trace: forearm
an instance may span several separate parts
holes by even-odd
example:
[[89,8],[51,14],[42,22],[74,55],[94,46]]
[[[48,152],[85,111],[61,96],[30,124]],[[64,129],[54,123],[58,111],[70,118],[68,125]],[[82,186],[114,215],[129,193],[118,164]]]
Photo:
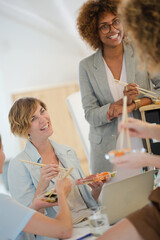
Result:
[[148,158],[146,158],[146,160],[144,162],[143,166],[153,166],[151,167],[155,166],[155,167],[160,169],[160,156],[156,155],[154,155],[148,154]]
[[149,138],[153,138],[159,140],[160,140],[160,125],[154,124],[150,124],[150,127],[148,129],[148,134]]
[[35,202],[37,201],[33,200],[30,206],[28,207],[35,210],[43,214],[44,214],[45,208],[44,208],[37,206]]
[[144,97],[140,99],[140,107],[152,104],[152,102],[151,98],[145,97]]
[[66,238],[71,237],[72,231],[72,220],[69,208],[67,202],[66,197],[63,192],[59,192],[58,197],[59,212],[58,213],[55,219],[50,218],[45,216],[42,214],[37,212],[31,219],[28,223],[23,230],[26,232],[32,233],[33,234],[51,237],[56,238]]
[[44,236],[52,238],[61,239],[66,238],[70,238],[72,235],[72,225],[68,220],[67,216],[63,216],[63,219],[65,220],[57,219],[53,219],[46,216],[38,212],[36,212],[29,221],[24,228],[23,231],[29,233],[36,235]]
[[141,237],[136,229],[128,219],[125,218],[119,222],[112,227],[108,230],[101,236],[96,240],[127,240],[129,239],[132,240],[142,240],[142,237]]
[[43,214],[45,210],[45,208],[41,208],[37,207],[35,203],[37,201],[35,201],[38,195],[45,191],[47,189],[44,190],[41,186],[40,181],[39,183],[36,190],[34,197],[30,206],[29,207],[37,211],[38,211]]
[[[56,217],[56,219],[60,221],[65,224],[67,224],[68,227],[71,227],[72,225],[72,219],[70,210],[68,205],[67,200],[63,193],[59,193],[61,194],[58,194],[58,200],[59,212]],[[66,220],[67,218],[67,222]]]
[[43,192],[48,188],[46,187],[44,187],[43,184],[41,184],[40,180],[39,182],[35,193],[34,200],[37,196],[37,195],[41,194]]
[[138,100],[140,100],[137,104],[137,106],[133,101],[134,106],[133,110],[138,110],[140,107],[152,104],[152,100],[150,98],[144,97],[140,99]]

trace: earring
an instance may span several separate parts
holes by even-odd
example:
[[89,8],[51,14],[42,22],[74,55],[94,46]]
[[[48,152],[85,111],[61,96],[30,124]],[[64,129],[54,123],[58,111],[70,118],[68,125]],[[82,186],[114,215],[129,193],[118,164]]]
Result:
[[32,139],[32,138],[30,134],[28,134],[28,139],[31,143]]

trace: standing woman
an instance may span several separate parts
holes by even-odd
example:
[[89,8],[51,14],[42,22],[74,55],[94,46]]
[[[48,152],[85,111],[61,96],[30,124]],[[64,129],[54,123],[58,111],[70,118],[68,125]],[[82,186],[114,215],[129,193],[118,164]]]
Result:
[[[125,28],[127,29],[135,44],[138,54],[144,65],[149,72],[153,74],[159,73],[160,67],[160,0],[128,0],[126,1],[122,1],[119,8]],[[100,240],[123,240],[127,239],[132,240],[160,240],[160,187],[158,187],[154,190],[153,190],[149,197],[149,204],[138,210],[116,224],[97,239]],[[129,127],[130,132],[132,136],[152,138],[156,139],[160,141],[160,125],[147,124],[133,119],[129,119],[129,124],[121,124],[121,128],[124,127]],[[117,164],[125,165],[125,167],[129,167],[146,166],[153,165],[160,169],[160,156],[152,155],[145,153],[144,156],[140,155],[136,157],[136,165],[134,161],[133,154],[129,154],[126,160],[124,156],[113,160]]]
[[[112,0],[89,0],[81,7],[77,21],[78,31],[82,38],[95,50],[97,50],[94,54],[82,60],[79,67],[79,79],[82,102],[85,113],[85,117],[90,125],[90,129],[89,138],[91,147],[90,160],[90,164],[92,173],[97,173],[105,170],[112,171],[112,166],[110,162],[105,160],[104,155],[113,149],[119,148],[119,138],[117,129],[118,123],[121,119],[122,109],[123,103],[122,99],[125,94],[127,97],[127,109],[130,116],[134,116],[136,118],[140,118],[139,112],[137,111],[140,106],[151,104],[152,100],[139,93],[136,87],[138,85],[143,88],[150,89],[150,83],[147,72],[139,72],[133,48],[127,41],[124,32],[123,27],[117,14],[118,1]],[[132,139],[132,148],[142,148],[142,140],[138,139]],[[127,173],[130,176],[135,174],[135,172],[128,172],[118,171],[119,175],[119,179],[124,178]],[[128,83],[127,87],[123,87],[116,83],[114,80],[115,79]],[[157,89],[160,85],[160,82],[153,80],[153,82]]]

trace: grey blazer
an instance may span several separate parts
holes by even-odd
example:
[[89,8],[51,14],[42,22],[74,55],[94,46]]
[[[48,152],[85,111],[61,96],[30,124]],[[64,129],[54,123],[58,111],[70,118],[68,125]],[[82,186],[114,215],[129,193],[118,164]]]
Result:
[[[12,196],[19,202],[26,206],[30,205],[34,197],[36,190],[40,177],[40,167],[38,166],[18,161],[21,160],[26,160],[36,162],[41,162],[41,157],[37,150],[31,142],[27,142],[25,149],[9,163],[8,175],[9,189]],[[73,149],[67,146],[59,144],[51,140],[50,141],[59,160],[64,167],[68,168],[73,167],[74,169],[71,174],[74,179],[85,177],[75,152]],[[92,207],[97,205],[91,194],[89,187],[85,185],[78,186],[80,192],[82,197],[88,208]],[[46,209],[46,215],[52,218],[56,216],[59,207],[51,207]],[[44,240],[49,240],[50,238],[45,237],[37,236],[37,240],[43,239]],[[54,188],[55,183],[51,181],[49,187],[50,188]]]
[[[82,102],[85,114],[85,119],[89,122],[90,126],[89,138],[91,147],[90,160],[90,166],[92,173],[95,173],[105,171],[111,171],[112,167],[111,163],[104,158],[105,153],[107,153],[116,147],[117,124],[118,122],[117,118],[108,123],[107,112],[109,108],[110,104],[114,102],[114,100],[109,87],[108,81],[104,64],[102,56],[102,51],[98,50],[97,52],[81,61],[79,67],[79,79]],[[136,83],[141,87],[146,89],[150,89],[150,82],[147,71],[141,72],[138,69],[138,64],[135,58],[133,49],[131,45],[124,45],[125,60],[127,75],[127,83]],[[155,85],[155,89],[159,89],[160,85],[160,80],[155,78],[151,80]],[[140,118],[140,115],[138,111],[133,112],[135,118]],[[141,93],[140,98],[144,96]]]

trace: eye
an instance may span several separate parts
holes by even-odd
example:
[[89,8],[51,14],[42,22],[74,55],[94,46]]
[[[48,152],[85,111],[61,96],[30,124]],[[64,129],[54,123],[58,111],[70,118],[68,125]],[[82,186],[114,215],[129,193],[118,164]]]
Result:
[[116,19],[113,23],[112,25],[119,25],[120,24],[120,20],[118,19]]
[[98,29],[103,30],[109,29],[107,28],[110,27],[106,24],[103,25]]
[[41,108],[40,113],[42,113],[42,115],[45,111],[45,109],[43,108]]
[[31,121],[32,123],[35,119],[34,115],[31,119]]

